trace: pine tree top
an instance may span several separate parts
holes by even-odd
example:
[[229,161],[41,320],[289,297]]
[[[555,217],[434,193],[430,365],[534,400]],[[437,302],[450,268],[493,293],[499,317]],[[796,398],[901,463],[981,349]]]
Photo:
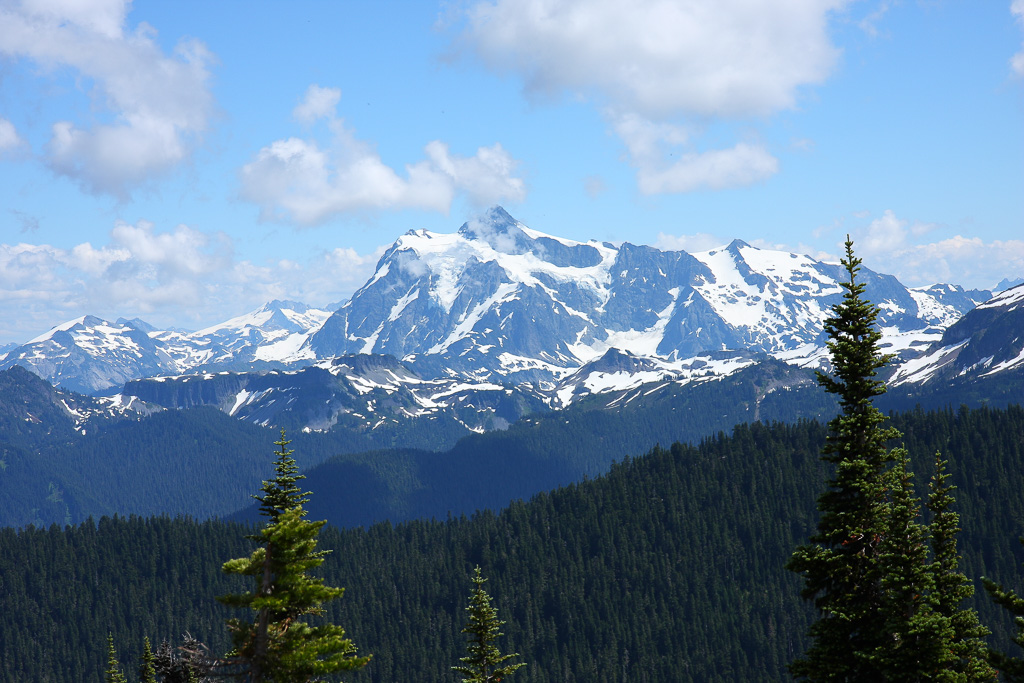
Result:
[[282,427],[280,440],[273,443],[280,448],[275,452],[276,458],[274,465],[276,476],[264,482],[261,488],[263,495],[252,495],[261,503],[260,508],[261,514],[270,518],[273,523],[284,511],[301,506],[306,503],[311,492],[304,492],[297,486],[296,482],[307,477],[300,474],[298,467],[292,455],[295,451],[287,448],[291,441],[286,439],[284,430]]

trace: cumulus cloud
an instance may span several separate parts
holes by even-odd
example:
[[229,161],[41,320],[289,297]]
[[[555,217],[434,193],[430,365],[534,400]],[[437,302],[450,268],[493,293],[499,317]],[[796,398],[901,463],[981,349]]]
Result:
[[293,113],[297,119],[308,123],[321,118],[327,119],[332,139],[326,150],[315,140],[291,138],[276,141],[261,149],[241,171],[242,197],[260,206],[262,219],[294,222],[303,225],[318,224],[340,214],[369,210],[415,208],[447,213],[456,195],[463,194],[473,203],[482,206],[505,200],[519,201],[525,198],[526,191],[524,181],[514,175],[518,164],[500,144],[479,148],[473,157],[464,157],[450,153],[447,145],[439,141],[429,142],[424,149],[426,159],[405,166],[403,176],[384,163],[372,145],[359,139],[335,113],[341,91],[313,85]]
[[180,40],[172,55],[166,55],[156,41],[156,30],[144,23],[127,31],[126,20],[129,0],[24,0],[0,4],[0,55],[14,59],[29,59],[45,73],[58,74],[68,67],[90,87],[90,98],[108,120],[85,128],[72,121],[55,121],[44,153],[53,172],[69,177],[90,192],[127,198],[133,188],[166,172],[187,159],[207,126],[214,104],[208,86],[212,56],[199,40]]
[[350,248],[326,250],[301,263],[285,260],[260,265],[236,257],[231,239],[223,233],[206,233],[184,225],[162,232],[143,220],[136,224],[117,223],[110,232],[108,243],[97,245],[85,242],[66,249],[44,244],[0,244],[0,341],[22,342],[66,320],[89,314],[110,318],[139,316],[158,326],[198,328],[230,318],[276,298],[294,299],[321,306],[345,298],[369,277],[385,248],[363,255]]
[[[1020,77],[1024,77],[1024,45],[1023,43],[1021,51],[1013,55],[1010,61],[1011,67],[1016,76]],[[1015,17],[1018,23],[1024,29],[1024,0],[1013,0],[1011,7],[1011,12]]]
[[968,288],[990,289],[1003,277],[1016,277],[1024,272],[1024,240],[997,240],[986,242],[980,238],[958,235],[930,242],[920,239],[941,228],[934,224],[911,221],[897,217],[891,210],[886,210],[882,216],[871,221],[865,228],[851,231],[858,257],[864,258],[865,265],[873,270],[893,274],[907,286],[922,286],[940,282],[959,284]]
[[478,55],[491,69],[520,73],[529,92],[551,95],[566,91],[588,95],[597,94],[622,109],[657,119],[683,112],[706,116],[762,115],[794,106],[798,87],[825,81],[839,53],[830,42],[826,31],[828,12],[845,4],[840,0],[791,0],[787,2],[752,3],[747,0],[689,0],[681,3],[662,0],[500,0],[476,3],[467,10],[462,44]]
[[[668,168],[650,168],[647,156],[635,156],[636,139],[628,138],[620,117],[654,126],[665,121],[763,116],[796,106],[800,88],[825,82],[840,53],[829,41],[827,26],[829,13],[845,5],[847,0],[800,0],[754,3],[744,0],[687,0],[679,3],[662,0],[501,0],[472,4],[464,13],[465,25],[458,44],[461,51],[476,54],[491,70],[519,74],[530,96],[554,97],[564,93],[590,99],[606,110],[615,112],[613,125],[628,147],[642,193],[684,192],[705,188],[718,189],[757,182],[777,172],[777,163],[763,147],[742,143],[731,148],[702,151],[689,149],[684,159]],[[661,148],[678,142],[659,134],[650,143]]]
[[[748,185],[767,179],[778,172],[778,161],[760,145],[740,143],[731,148],[700,152],[687,150],[690,135],[684,128],[671,124],[651,122],[637,115],[626,115],[618,118],[615,129],[627,147],[630,162],[637,170],[638,187],[643,194],[680,193],[703,189],[715,190]],[[672,161],[668,160],[668,149],[681,152]]]

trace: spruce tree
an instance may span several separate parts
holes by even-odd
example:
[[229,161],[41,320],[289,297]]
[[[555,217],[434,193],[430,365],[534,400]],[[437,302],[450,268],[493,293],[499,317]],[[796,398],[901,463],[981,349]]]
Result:
[[934,474],[930,482],[927,507],[931,514],[930,533],[932,539],[934,588],[932,603],[935,612],[948,620],[951,631],[951,660],[936,680],[953,682],[994,681],[997,675],[988,660],[989,654],[983,639],[991,631],[980,624],[977,613],[973,608],[963,607],[962,603],[973,596],[975,588],[959,568],[960,558],[957,549],[957,535],[960,530],[958,513],[953,509],[954,499],[952,492],[956,487],[949,483],[950,476],[946,470],[947,462],[938,451],[935,456]]
[[114,643],[112,634],[108,632],[107,645],[108,664],[104,674],[104,679],[105,683],[127,683],[124,675],[120,668],[120,665]]
[[856,280],[861,260],[855,257],[848,237],[843,265],[847,274],[842,301],[833,307],[833,315],[824,322],[831,359],[831,375],[817,373],[818,384],[839,397],[841,413],[831,421],[821,458],[835,465],[835,473],[818,502],[820,517],[816,534],[793,554],[786,567],[804,576],[803,598],[813,599],[820,616],[810,629],[812,644],[804,656],[789,665],[793,676],[814,681],[884,681],[884,676],[877,666],[877,653],[883,648],[886,620],[880,560],[889,513],[887,497],[887,468],[894,458],[885,445],[899,433],[883,426],[885,418],[873,404],[873,398],[885,392],[885,384],[875,377],[888,360],[879,350],[880,333],[875,326],[878,309],[863,297],[865,285]]
[[505,623],[497,618],[497,609],[491,605],[492,599],[482,586],[488,580],[483,577],[479,566],[476,566],[473,577],[474,588],[470,597],[470,603],[466,610],[469,614],[469,621],[461,632],[469,635],[468,655],[459,659],[464,665],[452,667],[454,671],[464,674],[463,683],[496,683],[526,664],[518,663],[501,666],[504,662],[519,656],[518,653],[502,655],[494,642],[501,634],[498,629]]
[[882,538],[879,559],[882,594],[881,603],[885,621],[881,642],[872,660],[887,681],[919,681],[948,680],[940,673],[950,670],[956,658],[951,647],[953,632],[949,618],[936,611],[932,603],[935,587],[933,568],[929,560],[928,529],[919,522],[920,506],[913,489],[912,476],[907,469],[907,452],[900,447],[894,451],[895,464],[888,473],[890,497],[887,524]]
[[326,586],[322,579],[311,576],[309,572],[322,564],[328,551],[317,551],[318,534],[325,523],[305,520],[306,511],[301,507],[308,499],[308,492],[302,492],[295,482],[302,479],[282,429],[275,465],[276,476],[262,485],[263,495],[253,496],[261,503],[260,511],[270,521],[250,538],[259,542],[261,546],[249,556],[228,561],[223,565],[223,572],[251,577],[255,584],[254,591],[217,598],[225,605],[253,610],[253,620],[232,619],[227,622],[233,638],[234,651],[225,664],[236,676],[252,683],[303,683],[335,672],[363,667],[370,657],[357,657],[355,647],[342,628],[332,624],[311,625],[299,619],[307,615],[322,615],[324,603],[341,597],[345,589]]
[[155,664],[155,656],[152,650],[150,641],[147,635],[144,639],[144,646],[138,673],[139,677],[140,683],[157,683]]

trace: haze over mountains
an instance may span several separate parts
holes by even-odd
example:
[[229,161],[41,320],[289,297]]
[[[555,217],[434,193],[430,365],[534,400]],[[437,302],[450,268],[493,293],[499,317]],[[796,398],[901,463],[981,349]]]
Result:
[[[667,382],[686,383],[721,378],[770,357],[801,367],[819,367],[826,359],[822,322],[841,295],[842,267],[797,254],[755,248],[739,240],[719,249],[693,254],[625,243],[577,242],[537,232],[495,207],[450,235],[413,230],[399,238],[381,258],[373,276],[337,311],[318,310],[297,302],[274,301],[253,312],[195,332],[156,330],[139,320],[108,322],[89,316],[66,322],[5,354],[0,369],[20,364],[61,388],[107,397],[117,407],[141,402],[154,409],[207,404],[259,424],[277,424],[282,410],[304,410],[303,427],[321,430],[353,421],[372,427],[384,420],[456,413],[470,430],[500,427],[535,409],[564,407],[587,396]],[[868,298],[879,306],[884,349],[897,356],[896,382],[921,383],[943,366],[948,378],[952,349],[975,370],[993,373],[1020,366],[1016,287],[991,300],[992,293],[943,284],[908,289],[893,277],[862,268]],[[1014,318],[986,343],[997,349],[991,354],[966,342],[1003,313]],[[953,331],[954,324],[971,311],[974,331]]]

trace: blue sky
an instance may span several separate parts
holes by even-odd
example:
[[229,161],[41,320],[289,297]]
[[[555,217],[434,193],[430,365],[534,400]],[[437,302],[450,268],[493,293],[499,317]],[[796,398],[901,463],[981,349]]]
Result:
[[410,228],[452,232],[468,218],[497,203],[534,229],[570,238],[622,241],[698,251],[736,239],[832,259],[848,232],[871,269],[893,273],[911,287],[943,281],[984,289],[1024,274],[1024,0],[791,0],[765,3],[746,0],[535,0],[480,2],[125,2],[118,0],[0,0],[0,343],[22,342],[77,315],[140,317],[159,326],[197,328],[245,312],[274,297],[321,305],[343,301],[369,276],[382,250]]

